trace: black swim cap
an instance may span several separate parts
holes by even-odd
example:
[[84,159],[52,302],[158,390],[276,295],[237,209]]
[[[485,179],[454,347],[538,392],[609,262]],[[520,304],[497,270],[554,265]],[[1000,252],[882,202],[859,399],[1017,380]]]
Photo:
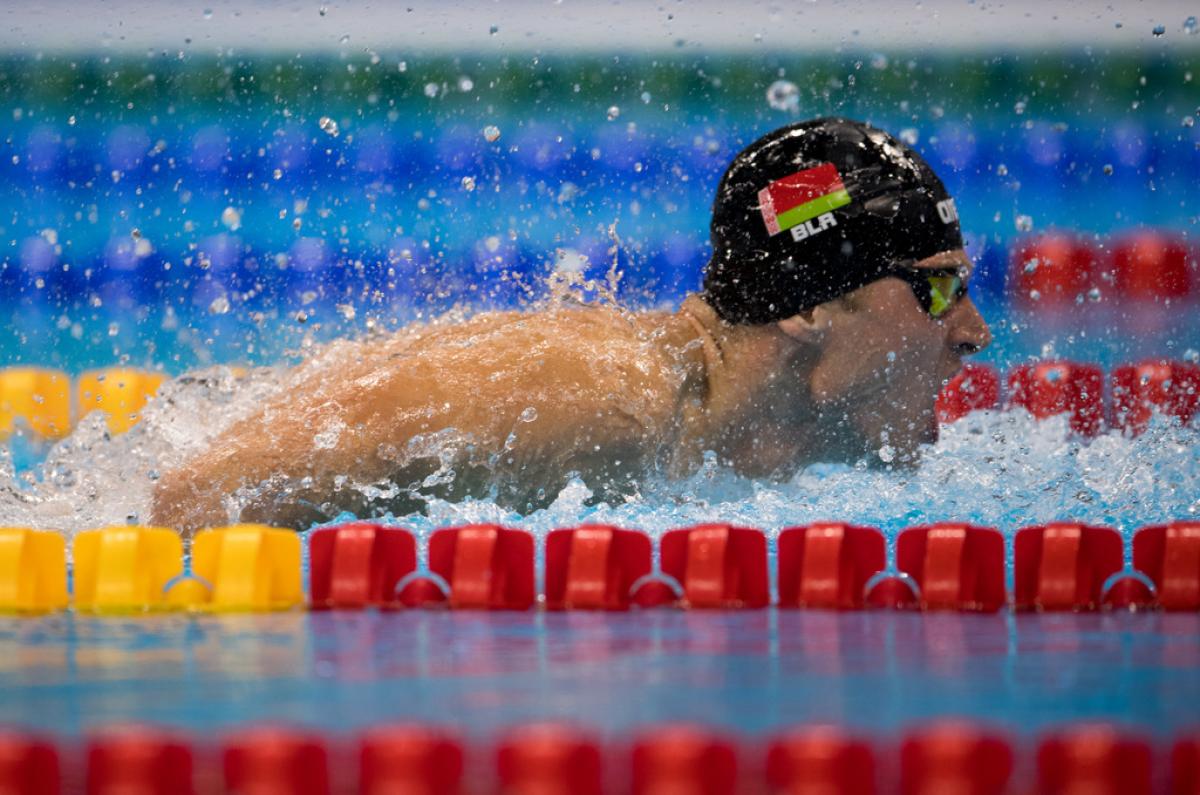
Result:
[[704,298],[724,320],[733,323],[765,323],[789,317],[884,277],[905,264],[963,246],[957,211],[941,180],[912,148],[868,124],[840,118],[821,118],[786,126],[759,139],[737,155],[721,180],[714,203],[711,230],[713,254],[705,273]]

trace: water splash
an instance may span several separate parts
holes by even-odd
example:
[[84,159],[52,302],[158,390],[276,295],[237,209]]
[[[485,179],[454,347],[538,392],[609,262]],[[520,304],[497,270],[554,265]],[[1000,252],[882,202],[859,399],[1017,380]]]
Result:
[[[1007,535],[1026,525],[1061,519],[1113,525],[1126,534],[1145,524],[1200,516],[1200,448],[1194,431],[1156,414],[1147,432],[1135,439],[1114,430],[1089,441],[1071,435],[1065,415],[1038,422],[1018,409],[1010,412],[977,412],[943,429],[939,442],[923,449],[922,464],[913,471],[827,463],[808,467],[785,482],[747,479],[721,467],[711,455],[697,472],[685,480],[646,479],[635,493],[622,499],[599,500],[591,485],[575,477],[537,509],[513,510],[492,497],[457,499],[436,488],[452,483],[472,444],[457,432],[427,435],[394,452],[397,458],[435,458],[440,464],[421,485],[436,496],[422,496],[423,511],[383,517],[424,533],[440,526],[476,522],[515,524],[541,534],[555,527],[596,522],[639,528],[654,534],[691,523],[719,520],[772,530],[829,518],[878,526],[891,534],[908,525],[953,519],[1000,527]],[[70,437],[55,445],[39,466],[23,472],[14,467],[10,450],[0,447],[0,508],[7,524],[60,530],[69,535],[89,527],[146,520],[158,475],[188,459],[233,422],[247,415],[278,390],[290,388],[289,372],[268,368],[238,378],[226,368],[216,368],[168,383],[131,433],[110,437],[99,414],[90,414]],[[409,487],[402,484],[359,483],[347,472],[341,482],[367,499],[387,503]],[[313,444],[328,443],[338,428],[319,428]],[[323,353],[336,360],[337,350]]]
[[800,97],[800,92],[798,87],[795,83],[785,80],[777,80],[768,87],[766,94],[768,105],[773,109],[790,113],[798,112]]

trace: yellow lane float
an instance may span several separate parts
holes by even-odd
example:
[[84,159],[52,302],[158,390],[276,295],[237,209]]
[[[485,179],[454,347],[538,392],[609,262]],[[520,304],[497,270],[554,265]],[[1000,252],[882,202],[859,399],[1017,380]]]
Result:
[[195,535],[192,544],[192,577],[183,579],[172,587],[169,597],[173,606],[201,610],[222,612],[284,610],[304,605],[301,578],[301,539],[293,530],[248,524],[243,524],[201,531]]
[[163,374],[149,372],[128,368],[112,368],[85,373],[78,379],[77,396],[80,419],[95,409],[105,412],[107,425],[111,433],[116,434],[126,432],[139,421],[141,411],[149,399],[153,397],[166,378]]
[[68,603],[65,552],[65,541],[59,533],[37,531],[25,528],[1,527],[0,532],[0,613],[36,613],[65,609]]
[[170,609],[165,590],[168,583],[183,573],[183,547],[179,534],[171,529],[135,526],[114,526],[78,533],[73,542],[74,578],[74,607],[80,612],[111,613],[145,612]]
[[71,403],[70,380],[65,373],[45,368],[23,367],[0,369],[0,441],[9,438],[17,429],[17,424],[20,420],[37,436],[49,440],[60,439],[71,431]]

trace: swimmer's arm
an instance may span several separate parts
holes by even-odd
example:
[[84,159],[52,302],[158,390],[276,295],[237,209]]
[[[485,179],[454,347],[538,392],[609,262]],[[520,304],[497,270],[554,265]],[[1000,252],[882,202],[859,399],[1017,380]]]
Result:
[[407,438],[420,432],[431,401],[438,399],[441,389],[419,363],[372,370],[349,378],[323,372],[320,383],[288,389],[257,413],[227,428],[212,441],[207,450],[161,478],[152,497],[151,522],[188,532],[235,521],[254,521],[290,526],[302,526],[327,517],[312,507],[331,500],[339,475],[349,475],[362,482],[388,477],[391,464],[379,454],[380,447],[390,439]]
[[[479,450],[509,453],[516,476],[527,484],[545,483],[571,469],[596,470],[612,457],[627,462],[653,437],[645,421],[651,401],[645,395],[659,391],[643,381],[637,369],[616,361],[597,367],[595,346],[582,345],[567,328],[557,337],[546,331],[539,340],[516,334],[490,341],[488,346],[434,345],[342,379],[328,372],[315,389],[287,394],[259,414],[233,426],[215,440],[208,451],[162,478],[154,496],[153,523],[188,531],[238,520],[302,527],[329,516],[309,507],[333,500],[340,508],[349,494],[335,500],[338,478],[346,475],[361,483],[402,477],[395,451],[404,451],[414,437],[449,429],[470,437]],[[259,492],[240,516],[231,516],[227,501],[239,489]],[[332,430],[337,425],[337,438],[326,446],[317,437]]]

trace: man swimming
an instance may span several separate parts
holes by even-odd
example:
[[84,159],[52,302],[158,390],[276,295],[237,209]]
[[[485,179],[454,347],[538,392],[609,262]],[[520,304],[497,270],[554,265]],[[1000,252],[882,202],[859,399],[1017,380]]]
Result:
[[859,122],[827,117],[791,125],[757,140],[736,157],[719,184],[711,226],[713,250],[701,292],[688,297],[676,313],[635,313],[611,306],[553,306],[534,312],[497,312],[403,331],[393,338],[342,343],[324,357],[297,367],[286,386],[256,414],[222,432],[208,450],[161,479],[155,493],[152,522],[186,531],[241,520],[303,528],[348,510],[360,515],[418,510],[428,496],[487,496],[521,511],[547,503],[572,476],[581,477],[602,500],[629,494],[647,476],[681,477],[696,470],[709,450],[724,464],[749,477],[786,478],[810,462],[867,460],[912,464],[921,444],[937,440],[934,398],[964,358],[988,346],[991,333],[965,290],[972,266],[963,248],[957,212],[941,181],[915,151],[886,133]]

